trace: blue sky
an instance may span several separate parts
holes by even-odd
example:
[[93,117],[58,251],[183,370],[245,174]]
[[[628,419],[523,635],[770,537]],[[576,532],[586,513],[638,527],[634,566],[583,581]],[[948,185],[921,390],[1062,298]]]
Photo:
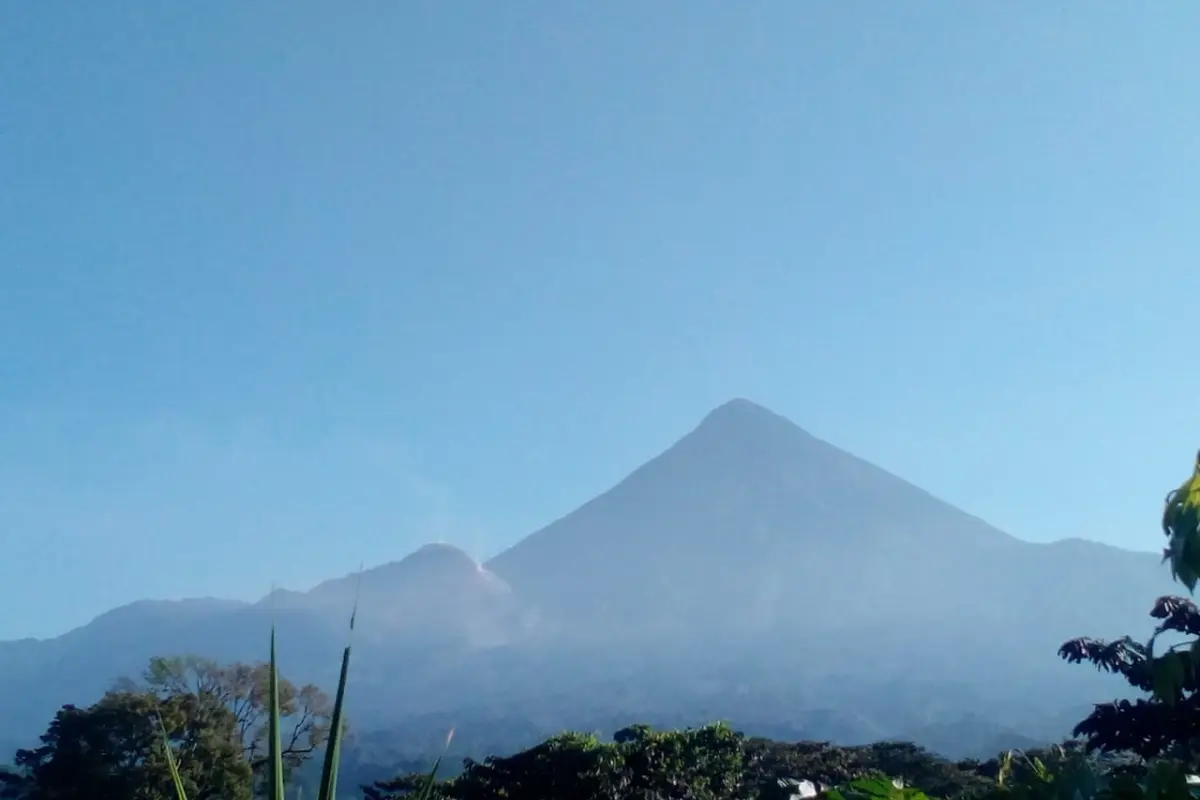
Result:
[[577,506],[671,443],[721,401],[744,395],[1025,539],[1081,536],[1148,551],[1161,545],[1155,522],[1164,492],[1183,478],[1197,446],[1194,306],[1200,294],[1200,117],[1195,4],[771,2],[235,3],[8,3],[0,13],[0,445],[0,599],[0,638],[54,635],[136,597],[254,596],[400,557],[427,539],[451,540],[484,557]]

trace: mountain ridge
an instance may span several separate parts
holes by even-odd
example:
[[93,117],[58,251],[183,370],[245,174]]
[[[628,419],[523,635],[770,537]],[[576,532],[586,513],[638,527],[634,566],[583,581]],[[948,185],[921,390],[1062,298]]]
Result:
[[454,544],[430,543],[396,561],[319,582],[303,591],[280,590],[257,601],[141,601],[101,614],[93,622],[52,639],[0,642],[0,697],[17,700],[0,727],[0,739],[34,736],[60,703],[90,703],[117,677],[137,673],[150,656],[193,653],[221,660],[259,661],[271,621],[279,626],[285,671],[291,679],[330,684],[355,597],[361,601],[352,684],[353,716],[368,728],[387,729],[400,714],[456,714],[471,708],[535,719],[552,728],[577,727],[631,708],[647,717],[695,722],[715,710],[760,730],[794,730],[796,713],[824,721],[805,734],[835,738],[869,731],[956,731],[965,713],[986,714],[998,727],[1022,733],[1056,730],[1062,710],[1104,698],[1104,678],[1072,670],[1054,657],[1059,643],[1078,634],[1109,637],[1141,629],[1151,601],[1172,586],[1156,555],[1076,540],[1042,544],[1019,539],[743,398],[713,408],[691,431],[604,492],[481,564]]

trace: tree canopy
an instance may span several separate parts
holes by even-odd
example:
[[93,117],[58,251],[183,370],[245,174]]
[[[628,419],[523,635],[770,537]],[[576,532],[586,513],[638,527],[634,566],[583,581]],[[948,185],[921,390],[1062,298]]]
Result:
[[[194,655],[170,658],[153,657],[139,681],[124,679],[117,682],[117,689],[148,691],[165,700],[177,696],[190,695],[229,710],[235,718],[235,736],[242,749],[245,760],[258,772],[265,763],[267,756],[268,712],[267,703],[270,669],[267,663],[246,664],[241,662],[225,665]],[[285,767],[292,769],[299,766],[321,748],[328,739],[332,709],[329,697],[313,683],[298,687],[282,676],[278,685],[281,725],[284,732],[283,755]]]
[[[256,774],[261,782],[267,757],[269,667],[265,664],[220,665],[210,660],[189,656],[152,659],[140,680],[123,679],[97,703],[85,709],[66,704],[57,713],[36,748],[16,751],[13,769],[0,776],[0,797],[27,800],[67,800],[101,798],[108,800],[175,800],[175,790],[163,745],[164,730],[190,799],[248,800],[252,796]],[[286,767],[297,768],[322,747],[330,734],[330,702],[324,693],[312,685],[297,687],[282,677],[279,681],[280,717],[284,734],[282,753]]]
[[17,751],[15,758],[19,779],[10,779],[2,796],[27,800],[90,800],[97,797],[118,800],[169,800],[175,791],[164,748],[164,730],[171,746],[189,797],[247,800],[251,797],[251,771],[235,742],[235,717],[231,712],[206,706],[193,695],[184,694],[161,700],[150,693],[112,692],[86,710],[68,704],[58,711],[36,748]]
[[[838,746],[825,742],[786,743],[744,736],[723,723],[715,723],[696,729],[659,731],[640,724],[615,732],[612,742],[602,742],[592,734],[564,733],[509,757],[491,757],[481,762],[466,759],[461,775],[436,783],[435,796],[447,800],[479,800],[502,797],[518,800],[547,800],[564,797],[604,800],[658,800],[662,798],[687,798],[691,800],[726,800],[730,798],[786,800],[803,779],[825,786],[843,785],[855,780],[894,777],[946,798],[965,798],[994,784],[975,764],[954,764],[913,744],[894,742],[860,746]],[[393,800],[420,796],[428,775],[413,773],[363,787],[367,800]]]
[[[1129,685],[1144,693],[1145,697],[1099,704],[1073,731],[1085,739],[1089,749],[1108,753],[1127,752],[1144,759],[1172,758],[1195,770],[1200,764],[1200,640],[1200,608],[1190,599],[1179,596],[1162,596],[1155,601],[1149,614],[1157,623],[1147,641],[1138,641],[1127,635],[1113,641],[1079,638],[1064,643],[1058,655],[1072,663],[1088,662],[1100,670],[1121,676]],[[1174,577],[1192,593],[1200,575],[1200,454],[1190,477],[1167,495],[1161,527],[1169,542],[1162,553]],[[1174,642],[1163,648],[1162,640]]]

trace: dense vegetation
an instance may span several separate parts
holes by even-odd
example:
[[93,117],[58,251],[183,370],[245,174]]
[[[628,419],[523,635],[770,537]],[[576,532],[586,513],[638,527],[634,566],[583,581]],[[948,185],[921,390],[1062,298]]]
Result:
[[[91,707],[62,706],[35,747],[16,751],[11,767],[0,770],[0,797],[15,800],[245,800],[260,795],[276,800],[299,795],[312,757],[322,753],[322,769],[309,788],[321,800],[345,797],[537,800],[775,800],[818,793],[834,800],[896,799],[1085,800],[1092,798],[1190,798],[1187,776],[1200,770],[1200,609],[1186,597],[1162,597],[1153,604],[1154,631],[1144,644],[1128,636],[1109,642],[1078,638],[1062,645],[1060,657],[1119,675],[1143,697],[1098,705],[1073,731],[1080,738],[1043,752],[1000,754],[993,760],[951,763],[909,743],[897,742],[843,748],[822,742],[783,743],[746,737],[718,722],[698,729],[657,731],[641,724],[623,729],[606,742],[591,734],[563,733],[513,755],[466,761],[453,777],[437,780],[438,764],[356,788],[338,782],[342,703],[351,648],[343,653],[342,674],[334,704],[315,686],[297,687],[277,674],[273,632],[268,664],[223,666],[198,658],[154,659],[140,681],[123,680]],[[1167,497],[1162,525],[1169,542],[1163,554],[1174,577],[1192,593],[1200,577],[1200,456],[1190,477]]]

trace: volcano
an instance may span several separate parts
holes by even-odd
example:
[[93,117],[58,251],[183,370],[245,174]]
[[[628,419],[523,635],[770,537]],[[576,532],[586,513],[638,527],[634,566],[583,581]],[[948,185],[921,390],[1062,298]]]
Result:
[[331,678],[356,596],[362,619],[350,685],[357,719],[379,729],[402,713],[511,714],[551,730],[654,718],[692,724],[720,716],[766,733],[840,740],[919,731],[931,742],[961,740],[963,720],[978,714],[1026,733],[1048,718],[1049,736],[1060,737],[1063,710],[1111,698],[1114,687],[1055,658],[1059,644],[1076,636],[1112,637],[1149,631],[1147,613],[1155,598],[1174,589],[1158,557],[1076,539],[1047,544],[1026,542],[811,434],[760,405],[739,398],[720,406],[667,450],[597,497],[481,565],[451,544],[426,545],[405,558],[299,592],[280,591],[255,604],[218,601],[142,602],[103,614],[87,626],[46,641],[0,642],[0,698],[11,700],[0,737],[29,742],[61,702],[90,703],[117,676],[135,674],[151,656],[193,653],[222,660],[259,660],[273,619],[280,629],[289,676],[320,681]]

